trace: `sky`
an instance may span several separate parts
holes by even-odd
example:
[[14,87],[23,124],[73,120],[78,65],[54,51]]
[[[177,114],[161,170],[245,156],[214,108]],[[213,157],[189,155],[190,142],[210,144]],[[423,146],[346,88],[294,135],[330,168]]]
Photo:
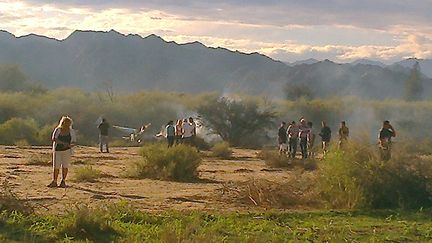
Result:
[[432,58],[432,0],[218,0],[150,0],[146,1],[128,0],[95,0],[91,1],[79,0],[0,0],[0,29],[8,31],[18,36],[34,33],[63,40],[75,30],[94,30],[107,31],[113,29],[124,34],[138,34],[144,37],[151,34],[156,34],[168,41],[175,41],[179,43],[198,41],[208,46],[223,47],[244,52],[258,52],[279,60],[289,62],[311,58],[320,60],[327,59],[338,62],[348,62],[358,59],[365,58],[389,63],[412,57],[423,58]]

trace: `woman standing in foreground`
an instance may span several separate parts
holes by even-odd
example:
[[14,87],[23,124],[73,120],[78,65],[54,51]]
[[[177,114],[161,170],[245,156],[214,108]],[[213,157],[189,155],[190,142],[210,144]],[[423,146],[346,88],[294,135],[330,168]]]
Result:
[[74,145],[75,139],[75,135],[72,129],[72,119],[66,116],[63,116],[60,121],[58,126],[54,130],[52,135],[53,147],[53,181],[47,187],[57,187],[57,183],[59,172],[61,166],[62,172],[62,179],[59,187],[65,188],[66,184],[65,182],[68,172],[69,165],[70,159],[72,155],[72,148]]

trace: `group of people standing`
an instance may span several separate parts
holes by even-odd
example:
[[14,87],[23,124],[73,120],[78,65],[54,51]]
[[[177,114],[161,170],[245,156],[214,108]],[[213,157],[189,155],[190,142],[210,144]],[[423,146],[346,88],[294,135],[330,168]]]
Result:
[[[297,125],[295,121],[291,122],[287,128],[287,123],[282,122],[278,131],[279,154],[286,154],[292,158],[296,157],[298,143],[300,147],[303,160],[314,155],[314,144],[316,135],[313,129],[313,122],[308,122],[303,118],[300,119],[300,124]],[[391,157],[391,139],[396,136],[396,132],[390,122],[386,120],[379,132],[378,139],[379,137],[379,146],[382,160],[389,160]],[[321,138],[321,146],[324,154],[327,154],[332,136],[332,131],[325,121],[322,121],[321,125],[322,125],[319,135]],[[350,132],[349,128],[347,126],[345,121],[341,121],[338,133],[338,147],[343,148],[349,138]]]
[[[294,120],[287,126],[286,122],[282,122],[279,128],[278,132],[279,154],[285,154],[294,159],[297,153],[297,148],[299,144],[303,160],[314,155],[314,147],[316,136],[316,134],[313,128],[313,123],[308,120],[307,122],[305,118],[301,118],[298,125]],[[332,132],[329,126],[323,120],[322,127],[319,134],[318,134],[321,138],[321,143],[324,154],[327,152],[330,143],[331,137]],[[345,121],[342,121],[339,130],[339,146],[343,146],[343,145],[349,136],[349,130],[347,126]]]
[[167,140],[168,146],[168,147],[172,147],[175,144],[179,144],[183,143],[191,145],[193,144],[193,140],[196,135],[196,130],[197,126],[193,118],[189,117],[188,119],[181,119],[177,120],[176,124],[174,126],[174,121],[169,121],[165,128],[165,136]]
[[[66,187],[66,179],[70,161],[76,141],[76,136],[72,126],[73,123],[71,118],[67,116],[63,116],[53,132],[51,137],[53,144],[53,180],[47,187]],[[297,125],[293,120],[288,126],[284,121],[281,124],[278,131],[278,136],[279,150],[280,154],[285,154],[293,158],[296,156],[298,143],[300,147],[303,160],[314,155],[314,144],[316,135],[313,128],[313,123],[302,117]],[[164,132],[169,148],[175,144],[179,144],[183,143],[193,145],[193,140],[196,135],[197,126],[193,118],[189,117],[188,119],[178,119],[175,125],[173,121],[169,121],[165,127]],[[396,132],[389,121],[384,121],[378,136],[382,160],[389,160],[391,157],[391,139],[396,136]],[[108,130],[110,126],[105,118],[98,126],[99,131],[100,149],[101,152],[109,152],[108,143]],[[329,144],[332,137],[332,132],[329,126],[323,120],[320,134],[322,147],[324,154],[328,151]],[[341,121],[338,133],[339,137],[339,147],[343,147],[349,137],[350,132],[345,121]],[[59,185],[57,183],[61,168],[62,174],[62,179]]]

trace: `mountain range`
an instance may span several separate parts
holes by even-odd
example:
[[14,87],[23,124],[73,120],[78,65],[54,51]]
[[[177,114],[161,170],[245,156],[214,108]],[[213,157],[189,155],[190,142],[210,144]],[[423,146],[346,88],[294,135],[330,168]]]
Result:
[[50,88],[63,87],[77,87],[89,90],[96,89],[108,81],[117,89],[123,91],[133,91],[141,89],[192,93],[216,91],[221,92],[238,92],[255,95],[259,94],[270,96],[283,97],[288,86],[298,84],[309,87],[315,96],[322,97],[337,95],[353,95],[377,99],[398,98],[403,95],[404,81],[408,79],[413,65],[418,60],[425,75],[421,75],[425,93],[430,93],[432,60],[424,60],[408,59],[392,65],[386,65],[377,62],[366,60],[343,64],[335,63],[328,60],[320,61],[313,59],[287,64],[258,53],[248,54],[223,48],[208,47],[198,42],[182,44],[166,41],[155,35],[144,37],[132,34],[125,35],[113,30],[107,32],[95,31],[75,31],[63,41],[33,34],[17,37],[7,31],[0,31],[0,64],[18,64],[30,80],[37,81]]

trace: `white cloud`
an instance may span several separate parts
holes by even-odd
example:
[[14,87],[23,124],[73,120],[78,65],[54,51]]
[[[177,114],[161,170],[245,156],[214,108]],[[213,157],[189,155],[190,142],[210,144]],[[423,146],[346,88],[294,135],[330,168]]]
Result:
[[432,8],[425,9],[432,4],[428,1],[419,1],[385,0],[341,1],[337,0],[321,1],[262,1],[252,0],[247,3],[239,0],[223,1],[198,1],[184,0],[180,5],[178,1],[169,0],[155,1],[82,1],[6,1],[0,0],[0,29],[5,29],[17,35],[33,33],[41,34],[61,39],[67,37],[74,29],[95,30],[105,30],[115,29],[123,33],[137,33],[142,35],[157,34],[168,40],[173,40],[181,43],[185,42],[200,41],[209,46],[219,46],[247,52],[260,52],[280,60],[289,61],[308,58],[327,59],[338,61],[347,61],[359,58],[369,58],[390,61],[413,56],[424,58],[432,58],[432,28],[429,24],[431,16],[427,12]]

